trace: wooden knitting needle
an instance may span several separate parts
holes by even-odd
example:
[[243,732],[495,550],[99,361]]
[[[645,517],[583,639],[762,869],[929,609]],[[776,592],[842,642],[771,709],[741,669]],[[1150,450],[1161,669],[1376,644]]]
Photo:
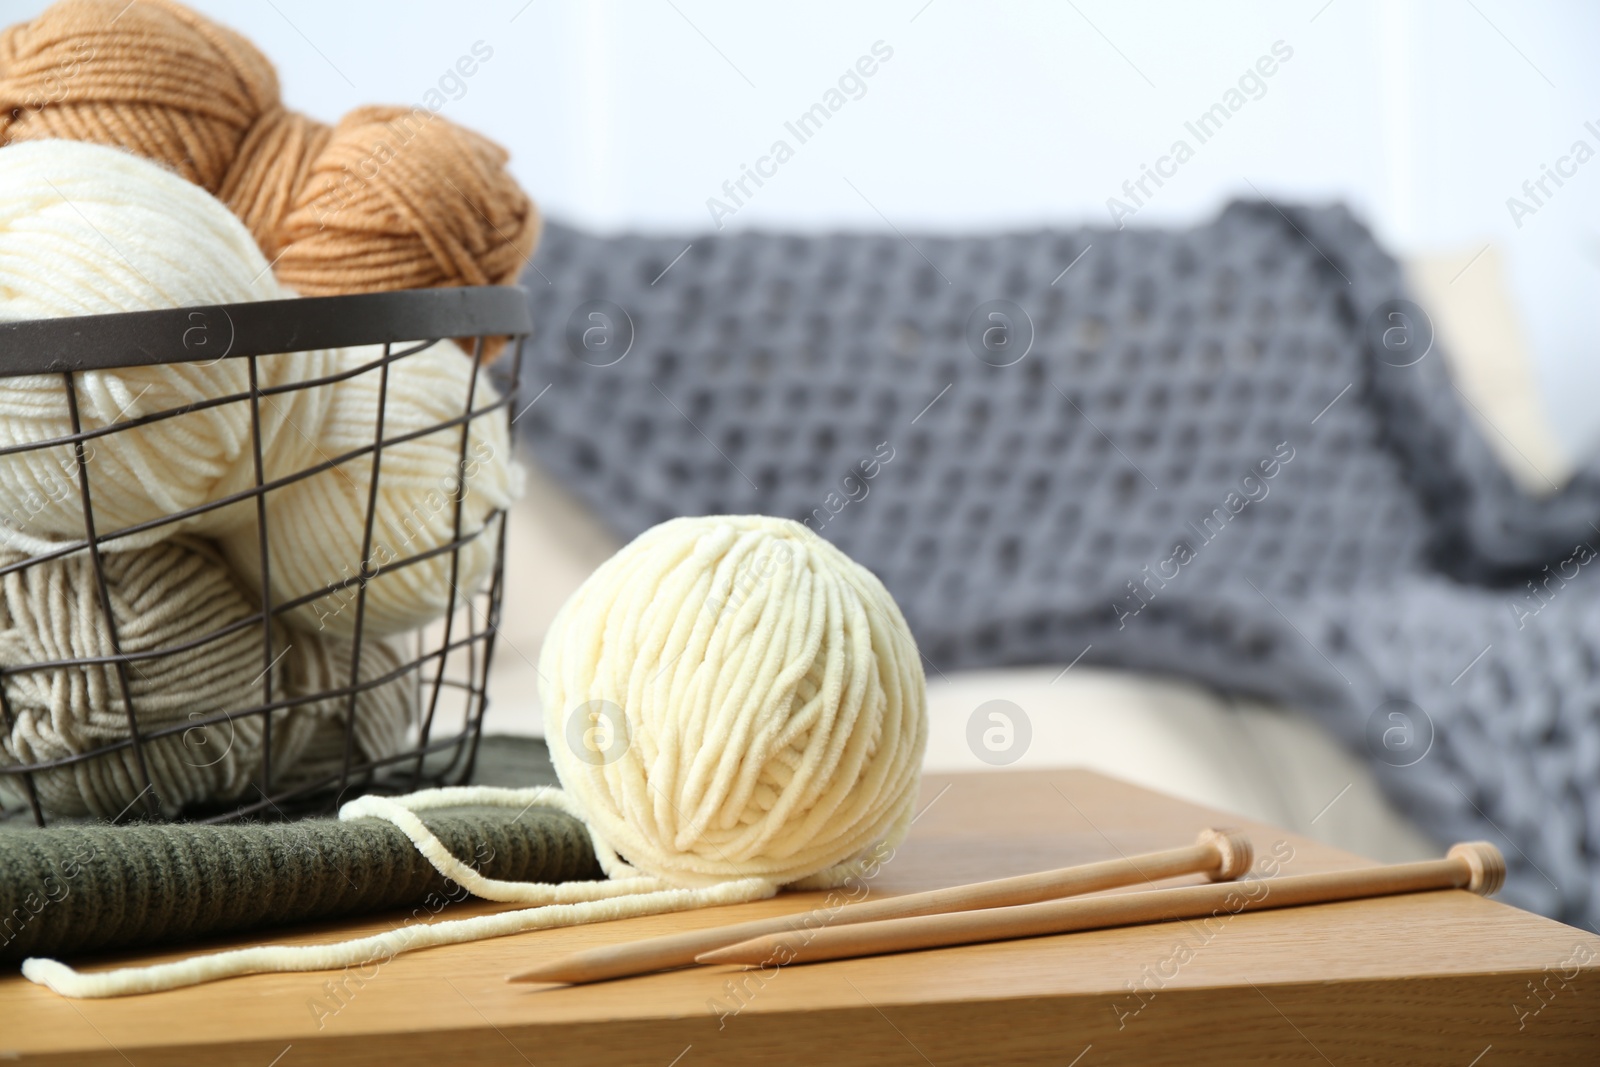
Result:
[[583,951],[507,978],[512,982],[561,982],[575,984],[628,976],[693,964],[698,954],[753,938],[808,928],[1024,904],[1189,874],[1205,874],[1214,880],[1232,880],[1249,870],[1254,856],[1249,839],[1236,830],[1208,829],[1201,832],[1194,845],[1072,867],[758,920]]
[[1138,892],[1084,900],[1062,900],[946,915],[930,915],[833,928],[772,934],[700,954],[696,961],[706,964],[785,965],[1088,930],[1450,888],[1463,888],[1488,897],[1502,886],[1506,868],[1500,852],[1486,841],[1456,844],[1445,859],[1351,870]]

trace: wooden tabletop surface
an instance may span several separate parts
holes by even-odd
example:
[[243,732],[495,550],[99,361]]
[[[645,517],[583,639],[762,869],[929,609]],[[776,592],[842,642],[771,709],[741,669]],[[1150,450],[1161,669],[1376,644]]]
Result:
[[[581,987],[509,986],[504,975],[574,949],[817,906],[822,894],[788,894],[756,904],[521,935],[406,954],[374,969],[244,977],[187,990],[110,1000],[68,1001],[13,974],[0,979],[0,1062],[100,1065],[243,1067],[622,1064],[664,1067],[778,1063],[890,1065],[1304,1063],[1497,1065],[1594,1062],[1600,1049],[1600,937],[1458,890],[1122,929],[759,971],[703,967]],[[915,891],[1186,844],[1206,825],[1235,825],[1251,832],[1259,863],[1275,856],[1284,875],[1347,868],[1365,861],[1327,846],[1085,771],[929,775],[914,832],[872,882],[873,895]],[[375,932],[407,920],[404,915],[296,930],[275,940],[306,944]],[[447,905],[439,916],[452,919],[508,907],[469,902]],[[206,951],[261,942],[260,936],[206,943]],[[176,953],[117,957],[117,962],[178,958]]]

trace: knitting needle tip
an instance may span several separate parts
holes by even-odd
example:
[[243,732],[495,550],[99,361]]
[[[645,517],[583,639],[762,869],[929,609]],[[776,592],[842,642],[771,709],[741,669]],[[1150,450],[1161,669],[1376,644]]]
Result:
[[[695,962],[702,965],[734,964],[744,966],[757,965],[750,963],[752,948],[751,942],[743,942],[701,953],[697,956]],[[759,943],[756,947],[757,951],[765,947]]]
[[518,973],[507,975],[505,980],[509,983],[520,984],[553,983],[568,984],[580,979],[569,976],[568,969],[563,966],[564,961],[560,960],[545,964]]

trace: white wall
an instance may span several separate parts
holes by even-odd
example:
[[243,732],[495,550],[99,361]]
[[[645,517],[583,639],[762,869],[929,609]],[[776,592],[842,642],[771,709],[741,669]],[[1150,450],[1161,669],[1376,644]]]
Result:
[[[1205,217],[1231,195],[1347,200],[1400,252],[1503,246],[1556,433],[1571,451],[1586,451],[1600,436],[1600,361],[1592,355],[1600,327],[1600,158],[1587,163],[1517,228],[1505,202],[1581,139],[1600,152],[1600,4],[1495,0],[1308,0],[1219,4],[938,0],[754,5],[725,0],[370,2],[200,0],[196,5],[250,36],[278,65],[289,104],[329,120],[360,102],[417,102],[479,40],[494,52],[443,111],[510,146],[516,172],[551,216],[599,228],[703,228],[712,224],[706,201],[784,138],[795,154],[727,220],[727,226],[975,229],[1109,221],[1105,201],[1183,137],[1196,151],[1139,211],[1132,224],[1183,222]],[[785,128],[879,40],[894,53],[814,138],[801,145]],[[1294,53],[1212,139],[1201,145],[1184,129],[1280,40]],[[0,0],[6,23],[44,7],[34,0]]]

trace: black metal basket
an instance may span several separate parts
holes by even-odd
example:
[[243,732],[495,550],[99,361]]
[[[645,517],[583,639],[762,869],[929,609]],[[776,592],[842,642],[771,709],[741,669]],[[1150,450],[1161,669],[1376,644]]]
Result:
[[[124,759],[129,748],[144,786],[121,818],[163,817],[146,753],[156,739],[176,734],[199,742],[241,720],[258,716],[263,736],[258,776],[247,794],[182,812],[180,817],[202,821],[284,817],[331,809],[357,792],[408,790],[422,785],[466,782],[472,772],[487,702],[486,685],[501,608],[506,516],[497,510],[479,530],[462,534],[469,423],[502,408],[509,428],[530,319],[525,291],[512,287],[474,287],[268,301],[0,324],[0,380],[27,375],[59,375],[73,432],[68,436],[0,448],[0,456],[36,449],[71,449],[85,536],[0,566],[0,580],[55,558],[88,553],[112,655],[29,663],[0,663],[0,725],[9,735],[15,721],[7,684],[13,676],[44,670],[102,669],[112,674],[127,734],[65,757],[0,765],[0,783],[12,799],[9,815],[45,825],[48,814],[35,786],[35,775],[113,757]],[[450,609],[439,624],[417,633],[400,669],[367,679],[360,674],[367,586],[382,450],[396,441],[383,435],[390,367],[447,338],[462,342],[480,368],[488,347],[509,338],[510,349],[496,366],[503,388],[501,398],[475,406],[473,387],[459,416],[407,436],[461,427],[461,455],[454,482],[455,540],[385,565],[389,572],[449,552],[454,580],[462,547],[478,537],[492,538],[493,565],[485,590],[450,597]],[[119,640],[103,559],[111,542],[207,511],[253,500],[262,559],[260,611],[181,645],[128,653]],[[117,447],[117,433],[210,406],[248,402],[256,474],[253,488],[119,530],[96,530],[86,449]],[[257,375],[257,358],[276,354],[382,344],[382,356],[356,371],[381,374],[372,443],[281,478],[264,479],[260,404],[270,395],[323,386],[353,372],[263,389]],[[267,492],[368,455],[372,456],[361,572],[285,603],[275,603],[267,576]],[[259,702],[153,728],[141,722],[129,684],[129,668],[141,659],[182,654],[248,626],[260,625],[264,655]],[[79,418],[79,384],[84,371],[223,360],[248,360],[249,389],[84,430]],[[312,599],[353,590],[355,614],[347,684],[291,697],[273,693],[274,619]],[[329,699],[343,701],[344,754],[336,770],[281,788],[273,761],[272,725],[280,710]],[[405,750],[371,759],[354,742],[358,695],[401,678],[415,686],[416,721],[409,725]]]

